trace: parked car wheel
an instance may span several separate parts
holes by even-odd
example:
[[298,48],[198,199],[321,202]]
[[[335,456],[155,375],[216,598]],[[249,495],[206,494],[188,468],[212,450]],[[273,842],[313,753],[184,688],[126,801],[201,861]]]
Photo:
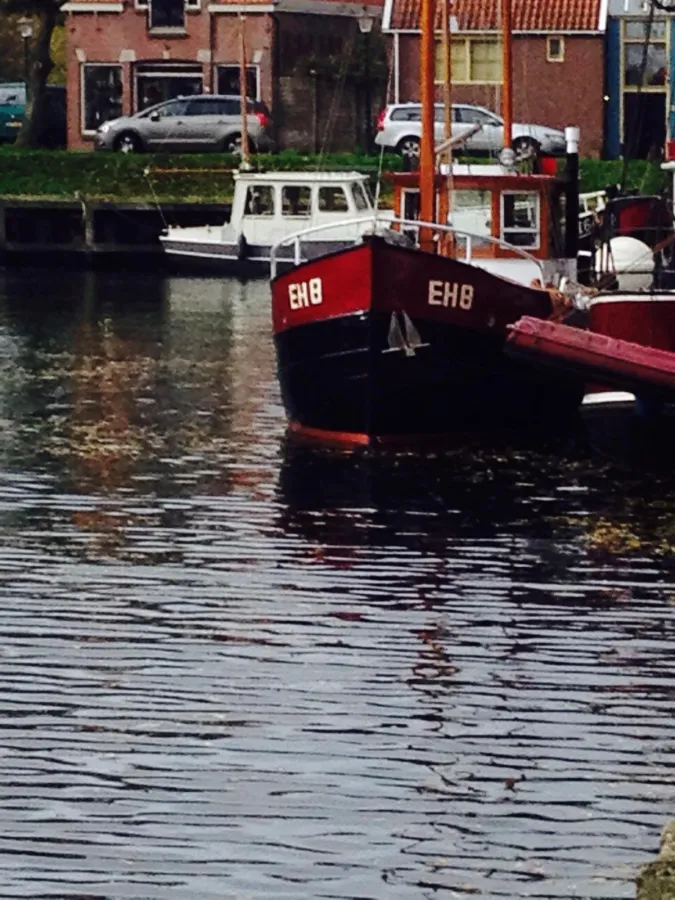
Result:
[[520,137],[513,141],[513,149],[515,152],[517,160],[535,159],[538,156],[541,148],[539,142],[530,137]]
[[119,152],[126,153],[138,153],[143,152],[144,148],[142,142],[138,136],[132,132],[123,132],[115,139],[114,149]]
[[397,146],[397,151],[402,157],[410,162],[415,164],[419,161],[420,153],[420,139],[414,136],[410,136],[402,139]]
[[223,152],[231,154],[240,155],[242,147],[242,138],[240,134],[235,134],[227,136],[223,143]]

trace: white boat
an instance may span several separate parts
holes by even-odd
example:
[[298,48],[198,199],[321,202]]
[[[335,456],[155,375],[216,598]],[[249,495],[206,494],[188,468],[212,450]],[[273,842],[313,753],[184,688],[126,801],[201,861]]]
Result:
[[[230,219],[221,225],[205,225],[190,227],[170,226],[160,238],[165,251],[170,256],[226,271],[243,273],[256,269],[269,270],[271,248],[290,235],[306,229],[310,232],[298,248],[287,247],[288,264],[296,264],[360,242],[363,235],[373,228],[376,212],[367,188],[368,176],[354,171],[338,172],[254,172],[240,171],[234,174],[234,193]],[[350,219],[350,227],[345,230],[344,219]],[[284,263],[283,255],[277,262]]]

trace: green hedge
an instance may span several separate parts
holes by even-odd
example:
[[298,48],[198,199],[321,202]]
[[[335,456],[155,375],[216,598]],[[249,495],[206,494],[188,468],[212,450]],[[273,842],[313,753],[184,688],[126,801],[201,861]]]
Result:
[[[21,151],[6,146],[0,150],[0,197],[45,198],[72,199],[78,197],[124,201],[179,200],[213,202],[227,201],[231,197],[232,173],[238,162],[235,157],[219,154],[158,154],[136,155],[66,151]],[[598,190],[625,179],[625,186],[648,192],[659,192],[669,184],[669,177],[654,163],[636,160],[625,166],[622,161],[589,160],[580,162],[582,191]],[[285,150],[280,154],[257,157],[257,164],[264,168],[278,170],[353,169],[376,176],[380,166],[380,158],[344,153],[319,157]],[[381,163],[384,171],[401,169],[401,157],[391,154],[384,157]]]
[[[0,197],[45,198],[71,199],[80,196],[85,198],[136,201],[157,199],[214,202],[224,201],[231,197],[232,173],[238,164],[238,158],[222,154],[158,154],[126,155],[122,154],[57,151],[25,151],[3,148],[0,152]],[[260,168],[277,170],[328,169],[353,169],[376,176],[380,162],[379,157],[366,157],[353,154],[335,154],[323,158],[288,151],[274,155],[260,155],[254,160]],[[383,161],[384,169],[400,168],[400,157],[388,156]]]

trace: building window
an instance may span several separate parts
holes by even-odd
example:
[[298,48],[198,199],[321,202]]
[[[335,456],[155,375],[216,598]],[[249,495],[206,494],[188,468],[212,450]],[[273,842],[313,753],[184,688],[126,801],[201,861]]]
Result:
[[535,249],[539,248],[539,194],[532,192],[501,192],[501,239],[513,245]]
[[[184,0],[185,9],[190,10],[199,10],[201,7],[201,0]],[[134,0],[134,7],[138,10],[148,10],[150,4],[150,0]],[[164,26],[156,26],[159,27],[166,27]]]
[[148,11],[148,24],[150,30],[178,29],[183,30],[185,27],[185,7],[184,0],[150,0]]
[[121,65],[84,64],[82,68],[81,84],[82,88],[82,132],[87,133],[94,133],[104,121],[119,117],[122,113],[122,69]]
[[[217,90],[218,94],[240,94],[240,65],[219,65],[216,70]],[[246,80],[247,96],[251,99],[260,100],[260,80],[259,67],[254,65],[246,66]]]
[[182,96],[190,96],[202,93],[203,87],[203,75],[201,66],[197,64],[187,64],[167,63],[163,60],[152,63],[138,63],[135,70],[136,98],[135,108],[137,112],[156,104]]
[[[496,39],[467,37],[453,37],[451,41],[451,55],[452,77],[453,83],[462,84],[500,84],[502,80],[502,53],[501,42]],[[436,41],[436,83],[443,83],[445,71],[444,60],[444,51],[442,42]]]
[[668,63],[667,30],[663,21],[655,21],[651,23],[651,29],[646,21],[624,21],[623,50],[624,88],[639,90],[652,87],[663,91],[667,82]]
[[563,62],[565,58],[565,42],[563,37],[559,36],[549,36],[547,39],[547,61],[552,62]]

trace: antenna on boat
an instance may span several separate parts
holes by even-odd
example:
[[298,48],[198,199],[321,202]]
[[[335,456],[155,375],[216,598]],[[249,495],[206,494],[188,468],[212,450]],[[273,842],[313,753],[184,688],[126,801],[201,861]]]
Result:
[[[444,145],[447,149],[440,155],[440,163],[445,157],[445,164],[447,168],[445,188],[439,199],[439,219],[444,225],[449,223],[452,210],[453,145],[452,140],[452,123],[453,119],[452,102],[452,46],[451,33],[456,27],[456,18],[450,14],[451,0],[442,0],[442,42],[444,67],[443,74]],[[452,232],[443,235],[448,244],[452,244]],[[451,247],[445,247],[446,253]]]
[[565,128],[566,155],[565,212],[565,255],[568,260],[576,260],[579,252],[579,218],[580,212],[579,189],[579,149],[580,129],[576,126],[569,126]]
[[240,170],[247,171],[251,169],[250,151],[247,118],[248,113],[247,96],[246,46],[246,20],[244,15],[240,14],[240,32],[239,36],[240,64],[240,104],[241,126],[241,155]]

